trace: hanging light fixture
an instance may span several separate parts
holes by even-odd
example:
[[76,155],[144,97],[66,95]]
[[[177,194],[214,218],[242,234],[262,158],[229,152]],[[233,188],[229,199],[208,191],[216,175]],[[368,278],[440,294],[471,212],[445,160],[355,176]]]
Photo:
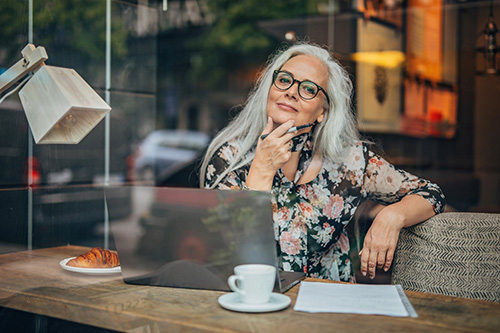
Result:
[[[74,69],[44,65],[48,57],[44,48],[28,44],[22,51],[23,58],[0,76],[0,93],[5,91],[24,77],[26,77],[21,84],[0,99],[0,103],[11,94],[20,89],[19,96],[36,144],[77,144],[108,114],[111,108],[81,77]],[[32,71],[34,75],[27,75]]]
[[494,20],[493,13],[493,7],[492,0],[490,0],[490,12],[489,17],[484,29],[480,33],[484,40],[484,47],[480,47],[476,50],[482,54],[483,60],[483,64],[479,71],[480,72],[491,75],[497,74],[499,70],[498,65],[500,53],[500,49],[497,44],[496,35],[500,32]]

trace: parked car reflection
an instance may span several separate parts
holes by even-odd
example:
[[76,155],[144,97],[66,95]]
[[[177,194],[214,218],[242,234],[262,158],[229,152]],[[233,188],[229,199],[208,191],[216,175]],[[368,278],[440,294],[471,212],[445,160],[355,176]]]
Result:
[[149,182],[153,182],[157,185],[162,185],[163,179],[168,178],[173,174],[198,160],[210,142],[210,136],[202,132],[185,130],[159,130],[148,135],[140,145],[135,154],[135,170],[137,179]]

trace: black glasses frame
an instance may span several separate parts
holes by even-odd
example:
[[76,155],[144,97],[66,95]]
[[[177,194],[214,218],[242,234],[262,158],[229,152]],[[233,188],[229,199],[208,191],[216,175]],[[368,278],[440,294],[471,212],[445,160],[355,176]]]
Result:
[[[310,100],[314,99],[317,95],[319,91],[323,92],[327,100],[328,104],[330,104],[330,100],[328,94],[325,92],[327,91],[317,84],[313,82],[308,80],[300,81],[295,79],[291,73],[284,71],[275,70],[273,73],[273,84],[277,89],[281,91],[285,91],[289,89],[291,87],[297,82],[299,86],[298,93],[301,97],[302,98],[306,100]],[[300,92],[300,85],[304,82],[308,82],[313,84],[318,87],[318,90],[315,95],[310,98],[302,96]],[[280,88],[276,83],[276,79],[277,79],[279,73],[284,73],[290,76],[292,80],[292,81],[288,87],[284,89]]]

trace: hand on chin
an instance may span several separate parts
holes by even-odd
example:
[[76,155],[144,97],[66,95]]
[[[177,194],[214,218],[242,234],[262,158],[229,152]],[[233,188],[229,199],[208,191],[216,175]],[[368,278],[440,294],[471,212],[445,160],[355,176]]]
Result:
[[293,121],[297,122],[296,115],[295,113],[286,112],[276,112],[273,114],[268,115],[273,119],[274,128],[278,127],[283,124],[290,120],[295,120]]

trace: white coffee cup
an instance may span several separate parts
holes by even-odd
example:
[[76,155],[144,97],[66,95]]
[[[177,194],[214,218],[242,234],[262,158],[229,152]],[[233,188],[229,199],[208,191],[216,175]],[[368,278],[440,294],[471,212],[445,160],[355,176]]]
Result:
[[241,302],[248,304],[264,304],[269,302],[275,283],[276,273],[276,269],[274,266],[262,264],[245,264],[243,265],[239,265],[234,268],[234,275],[231,275],[228,279],[228,284],[231,289],[232,290],[240,295]]

